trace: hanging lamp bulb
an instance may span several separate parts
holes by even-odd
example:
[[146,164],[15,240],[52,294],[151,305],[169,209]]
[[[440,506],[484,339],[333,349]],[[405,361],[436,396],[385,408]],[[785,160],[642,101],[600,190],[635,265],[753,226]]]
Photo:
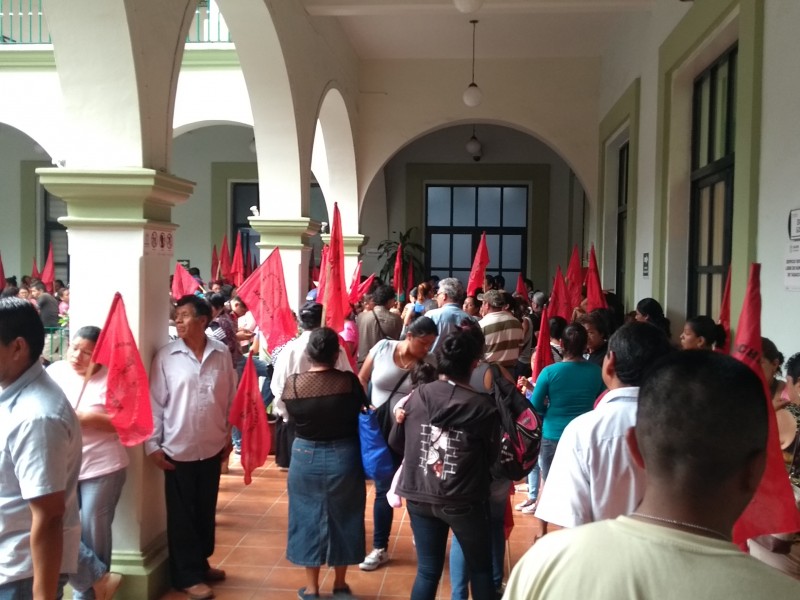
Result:
[[466,143],[465,148],[468,153],[472,157],[475,162],[480,161],[482,154],[482,144],[476,136],[475,129],[475,125],[473,125],[472,130],[472,135]]
[[477,20],[472,20],[469,22],[473,25],[472,46],[472,77],[471,82],[463,93],[462,98],[465,105],[469,107],[476,107],[481,103],[483,95],[481,90],[475,82],[475,41]]
[[478,11],[482,7],[484,0],[454,0],[455,7],[459,12],[467,14],[472,13]]

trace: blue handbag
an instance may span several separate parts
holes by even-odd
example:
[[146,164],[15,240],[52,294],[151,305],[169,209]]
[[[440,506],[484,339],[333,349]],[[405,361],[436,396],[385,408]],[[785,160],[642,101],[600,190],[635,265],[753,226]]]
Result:
[[376,410],[368,408],[359,415],[359,434],[363,467],[366,478],[374,480],[382,480],[392,477],[394,470],[394,466],[391,453],[381,431],[377,416]]

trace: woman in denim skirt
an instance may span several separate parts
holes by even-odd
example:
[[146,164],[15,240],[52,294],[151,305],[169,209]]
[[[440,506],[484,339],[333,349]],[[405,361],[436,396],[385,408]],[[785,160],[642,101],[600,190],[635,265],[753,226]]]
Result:
[[307,584],[297,592],[301,600],[319,597],[319,581],[320,565],[326,564],[334,568],[333,594],[336,599],[353,597],[345,580],[347,566],[361,562],[365,551],[364,515],[366,495],[358,432],[358,416],[366,401],[363,389],[354,374],[336,370],[334,366],[340,349],[338,336],[331,328],[320,328],[312,332],[305,352],[313,365],[308,371],[290,376],[286,382],[282,396],[296,429],[288,478],[289,516],[287,559],[293,563],[306,567]]

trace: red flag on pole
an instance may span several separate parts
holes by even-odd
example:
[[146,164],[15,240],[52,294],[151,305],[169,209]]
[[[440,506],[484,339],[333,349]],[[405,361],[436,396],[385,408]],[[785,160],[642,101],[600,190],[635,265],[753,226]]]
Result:
[[282,264],[279,249],[275,248],[269,256],[239,288],[238,293],[250,310],[258,326],[267,338],[269,351],[273,350],[294,338],[297,332],[297,326],[288,301]]
[[402,259],[402,244],[398,244],[393,275],[393,284],[396,294],[397,301],[400,302],[405,299],[405,295],[403,286]]
[[568,294],[565,284],[560,265],[558,265],[549,301],[550,312],[551,316],[558,316],[562,317],[569,322],[572,318],[573,309]]
[[136,343],[129,326],[122,296],[118,291],[114,296],[108,316],[94,349],[91,359],[92,363],[104,365],[108,368],[107,380],[106,409],[123,445],[132,446],[140,443],[151,437],[153,430],[153,424],[147,376]]
[[760,323],[761,316],[760,263],[752,263],[750,270],[746,292],[738,324],[733,356],[751,368],[762,381],[764,389],[764,400],[769,417],[765,470],[756,493],[735,524],[733,530],[733,541],[737,544],[744,544],[746,540],[767,534],[794,532],[800,531],[800,517],[784,464],[778,436],[776,416],[761,365],[762,351]]
[[36,262],[36,258],[34,255],[32,265],[31,278],[34,279],[41,280],[41,275],[38,269],[38,267]]
[[177,262],[174,270],[171,293],[174,300],[177,300],[186,295],[195,294],[193,293],[201,287],[195,278],[191,276],[181,263]]
[[603,293],[599,273],[595,252],[594,245],[592,245],[590,250],[589,267],[586,284],[587,294],[587,312],[597,309],[604,308],[608,308],[607,302]]
[[245,270],[241,242],[241,232],[237,232],[237,234],[233,258],[230,269],[230,281],[234,286],[239,287],[245,279]]
[[53,246],[52,241],[49,244],[48,254],[43,268],[40,275],[41,281],[45,286],[48,293],[53,293],[54,289],[54,282],[55,278],[54,267]]
[[376,275],[373,273],[362,283],[358,287],[358,300],[361,300],[365,294],[369,291],[375,279]]
[[542,312],[540,329],[538,335],[534,359],[532,367],[532,380],[534,383],[543,369],[548,366],[554,363],[550,342],[549,313],[549,306],[546,306]]
[[570,309],[570,316],[566,317],[568,321],[570,320],[574,309],[580,305],[582,298],[583,275],[580,256],[577,244],[573,248],[565,278],[565,282]]
[[360,286],[360,281],[362,265],[362,261],[359,261],[353,274],[349,290],[349,304],[356,304],[360,299],[358,293]]
[[524,281],[523,274],[519,272],[515,290],[515,295],[521,296],[528,302],[528,291]]
[[483,288],[485,279],[486,269],[490,261],[488,250],[486,243],[486,235],[484,231],[481,236],[480,240],[473,262],[467,285],[467,296],[474,296],[478,288]]
[[338,333],[344,329],[344,321],[350,311],[349,302],[349,297],[344,278],[344,253],[340,213],[338,207],[338,202],[334,204],[330,244],[327,255],[327,265],[321,266],[321,271],[326,273],[324,289],[320,286],[316,300],[324,305],[325,325]]
[[1,252],[0,255],[0,291],[6,287],[6,281],[4,269],[2,259]]
[[327,270],[329,249],[329,245],[324,245],[321,251],[321,255],[317,288],[317,302],[322,303],[324,295],[327,276]]
[[229,422],[240,430],[242,434],[241,453],[241,464],[244,471],[244,484],[249,485],[252,480],[251,473],[266,462],[271,446],[271,437],[263,401],[258,384],[258,379],[252,357],[250,353],[247,358],[242,377],[230,410]]
[[214,244],[212,249],[211,266],[210,280],[215,280],[219,278],[219,260],[216,243]]
[[730,306],[731,267],[729,266],[726,282],[720,308],[719,319],[719,323],[725,331],[725,343],[716,348],[717,351],[726,354],[730,354],[731,342],[731,329]]
[[231,258],[227,239],[227,235],[224,235],[219,258],[219,277],[216,279],[222,279],[231,282]]

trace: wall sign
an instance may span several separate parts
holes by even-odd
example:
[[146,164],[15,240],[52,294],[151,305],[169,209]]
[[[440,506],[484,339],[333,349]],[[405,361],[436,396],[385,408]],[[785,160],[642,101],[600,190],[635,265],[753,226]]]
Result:
[[784,263],[784,283],[786,291],[800,291],[800,241],[788,242]]
[[164,231],[149,229],[145,229],[143,233],[143,248],[145,256],[172,256],[174,248],[174,236],[173,232]]
[[649,278],[649,270],[650,262],[649,253],[643,253],[642,266],[642,276],[645,278]]
[[800,240],[800,209],[794,209],[790,211],[788,228],[789,230],[789,236],[790,240]]

